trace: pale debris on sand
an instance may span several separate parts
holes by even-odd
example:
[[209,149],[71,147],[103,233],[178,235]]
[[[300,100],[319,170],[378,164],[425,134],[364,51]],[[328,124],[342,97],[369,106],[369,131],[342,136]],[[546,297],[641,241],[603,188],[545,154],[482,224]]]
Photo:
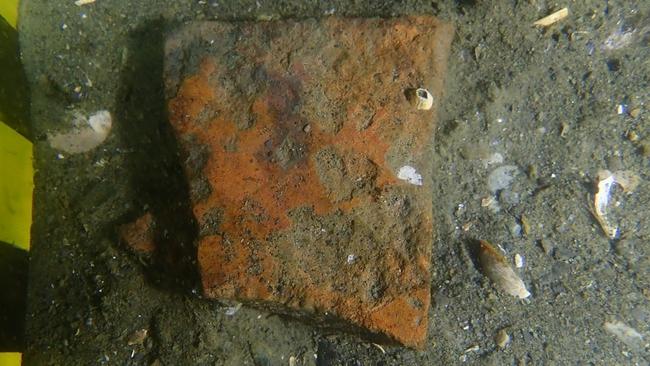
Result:
[[607,170],[602,170],[598,172],[597,185],[598,190],[594,197],[594,215],[603,230],[610,239],[618,238],[619,234],[619,230],[617,226],[610,223],[607,217],[607,207],[609,204],[611,190],[614,184],[619,184],[625,193],[630,193],[636,188],[639,183],[639,176],[630,171],[617,171],[613,173]]
[[411,184],[420,186],[423,184],[422,177],[416,170],[414,167],[406,165],[401,167],[398,172],[397,176],[400,180],[404,180]]
[[71,154],[82,153],[93,149],[101,144],[106,139],[110,132],[112,125],[112,118],[110,112],[102,110],[93,114],[88,118],[78,113],[73,120],[74,127],[68,132],[52,134],[48,134],[49,145],[55,149],[64,151]]
[[484,240],[480,240],[479,259],[484,273],[496,286],[500,290],[510,295],[523,299],[527,298],[531,295],[522,280],[507,263],[503,255],[496,250],[491,244]]
[[636,351],[643,350],[647,345],[644,344],[644,339],[643,335],[633,328],[619,321],[612,322],[604,322],[604,328],[608,333],[612,334],[625,344],[631,349]]

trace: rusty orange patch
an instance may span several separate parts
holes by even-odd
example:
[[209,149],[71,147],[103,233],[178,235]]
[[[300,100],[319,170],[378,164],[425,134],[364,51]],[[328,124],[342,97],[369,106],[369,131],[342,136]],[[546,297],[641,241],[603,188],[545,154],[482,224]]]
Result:
[[[193,212],[200,227],[198,259],[205,294],[209,297],[278,304],[304,312],[327,312],[373,332],[380,333],[406,345],[422,346],[426,335],[429,300],[429,277],[432,231],[430,193],[430,146],[451,35],[450,28],[430,16],[395,19],[329,19],[318,22],[199,23],[188,26],[167,41],[167,85],[174,87],[174,96],[169,102],[169,118],[183,149],[186,175],[191,182],[207,182],[209,187],[193,197]],[[426,86],[437,100],[432,111],[416,111],[405,98],[406,89]],[[415,165],[426,182],[421,188],[397,178],[400,166]],[[195,39],[211,41],[208,48],[196,47]],[[197,70],[189,75],[174,75],[174,69]],[[180,67],[172,62],[195,63]]]

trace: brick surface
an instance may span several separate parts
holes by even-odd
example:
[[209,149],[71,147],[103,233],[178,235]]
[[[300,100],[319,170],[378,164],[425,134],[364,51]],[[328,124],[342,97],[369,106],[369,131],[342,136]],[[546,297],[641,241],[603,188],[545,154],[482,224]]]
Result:
[[[169,36],[165,47],[165,81],[170,121],[179,142],[198,228],[198,260],[204,293],[209,298],[230,299],[363,333],[382,341],[393,341],[420,348],[426,338],[430,297],[430,253],[433,240],[430,161],[436,112],[440,100],[447,55],[453,32],[450,26],[429,16],[391,19],[340,19],[233,23],[205,22],[188,24]],[[432,110],[418,110],[408,101],[409,90],[426,87],[435,98]],[[400,173],[407,165],[423,178],[420,186],[416,175],[410,182]]]

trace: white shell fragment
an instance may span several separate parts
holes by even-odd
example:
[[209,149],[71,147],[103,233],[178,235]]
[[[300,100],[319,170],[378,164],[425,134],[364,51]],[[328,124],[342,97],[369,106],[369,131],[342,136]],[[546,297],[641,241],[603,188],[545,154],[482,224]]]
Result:
[[604,322],[604,330],[613,335],[626,345],[631,349],[635,351],[643,350],[645,348],[643,335],[633,328],[619,321],[612,322]]
[[77,114],[72,121],[74,127],[67,132],[54,134],[48,134],[49,145],[55,149],[64,151],[71,154],[82,153],[93,149],[103,143],[109,134],[112,126],[112,118],[110,112],[102,110],[93,114],[87,118],[81,114]]
[[617,171],[613,173],[607,170],[600,170],[598,174],[597,188],[598,190],[594,197],[594,215],[605,234],[611,239],[619,237],[619,228],[615,225],[611,224],[607,216],[607,207],[609,203],[610,196],[613,185],[618,184],[622,188],[625,193],[630,193],[639,185],[639,176],[630,171]]
[[397,177],[398,179],[407,181],[408,183],[419,186],[423,185],[422,177],[416,170],[414,167],[407,165],[401,167],[398,172]]
[[95,2],[97,0],[77,0],[76,2],[75,0],[75,5],[80,6],[91,4]]
[[569,10],[565,7],[547,16],[540,19],[533,23],[535,26],[539,26],[546,27],[551,25],[565,18],[569,15]]
[[432,108],[433,104],[433,97],[430,92],[426,89],[422,88],[417,88],[419,89],[410,90],[407,94],[410,103],[419,110],[428,110]]
[[242,303],[236,303],[235,305],[226,307],[225,310],[225,315],[229,316],[233,316],[234,315],[241,309],[242,305]]
[[516,268],[522,268],[524,265],[524,260],[522,256],[518,253],[514,255],[514,263]]
[[519,298],[524,299],[530,296],[530,292],[526,288],[525,284],[509,265],[503,255],[496,250],[491,244],[486,241],[480,240],[479,259],[484,273],[495,285],[499,289],[508,294]]

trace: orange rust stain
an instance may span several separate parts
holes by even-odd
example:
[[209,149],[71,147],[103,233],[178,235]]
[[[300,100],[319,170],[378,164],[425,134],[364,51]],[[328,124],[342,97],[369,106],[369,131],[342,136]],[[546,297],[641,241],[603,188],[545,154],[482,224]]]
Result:
[[425,340],[428,324],[428,313],[420,309],[428,309],[430,301],[429,297],[430,291],[428,287],[422,288],[409,292],[410,297],[399,296],[373,310],[364,321],[365,324],[369,324],[389,334],[399,342],[408,343],[416,342],[416,347],[422,347]]
[[[198,260],[205,293],[208,297],[258,301],[272,300],[300,310],[330,311],[363,327],[386,334],[405,344],[422,346],[426,336],[430,289],[428,280],[421,276],[430,266],[429,257],[418,254],[411,263],[391,249],[382,259],[382,269],[390,286],[379,304],[361,294],[354,295],[334,289],[331,283],[318,283],[307,273],[285,268],[286,264],[265,242],[269,235],[291,227],[290,210],[300,207],[312,207],[319,216],[338,210],[348,211],[375,198],[369,193],[341,202],[332,202],[319,177],[313,155],[324,148],[333,147],[341,157],[362,155],[378,167],[374,185],[379,191],[386,186],[405,183],[397,180],[385,158],[393,142],[402,141],[416,155],[427,149],[434,125],[423,119],[433,119],[433,112],[412,111],[403,95],[400,84],[392,81],[395,69],[420,71],[430,63],[430,53],[414,50],[418,42],[414,42],[431,24],[417,20],[409,24],[371,30],[378,33],[374,38],[348,31],[334,37],[343,43],[342,49],[352,49],[358,44],[379,37],[373,56],[361,54],[358,59],[345,59],[337,72],[321,72],[310,57],[305,65],[295,60],[284,73],[266,69],[270,84],[250,102],[227,95],[230,91],[220,87],[214,77],[226,73],[214,59],[204,59],[197,74],[184,80],[176,97],[170,101],[170,119],[179,136],[192,137],[211,153],[202,170],[203,176],[210,182],[212,190],[208,197],[193,204],[194,213],[200,224],[208,211],[218,207],[224,211],[218,234],[199,238]],[[326,96],[340,105],[345,115],[341,128],[334,134],[318,129],[318,121],[300,119],[294,109],[300,108],[301,86],[317,82]],[[304,151],[304,156],[283,167],[267,155],[287,137],[293,138]],[[272,53],[253,50],[247,61],[266,66],[276,63]],[[373,77],[358,77],[359,67],[377,69],[374,75],[383,82],[384,91],[378,91]],[[207,107],[221,112],[206,124],[193,123]],[[241,129],[234,120],[241,115],[251,116],[255,119],[251,128]],[[289,269],[292,283],[279,289],[283,272]],[[359,132],[355,119],[372,118],[369,126]],[[431,217],[427,215],[422,229],[431,232]],[[302,130],[304,124],[312,126],[308,134]],[[415,74],[409,80],[427,80]],[[249,48],[235,50],[244,55]],[[394,33],[394,37],[385,37],[387,31]]]
[[[287,211],[299,207],[312,207],[317,214],[326,214],[336,209],[350,210],[359,199],[333,204],[319,179],[311,154],[327,146],[335,146],[340,152],[353,151],[359,152],[375,163],[378,168],[377,187],[396,182],[394,175],[386,166],[385,156],[389,146],[382,137],[382,123],[374,123],[364,131],[358,131],[352,123],[345,123],[336,135],[328,134],[314,126],[309,134],[302,132],[302,144],[307,151],[306,158],[287,168],[259,156],[269,141],[277,145],[284,131],[278,131],[280,119],[293,117],[282,114],[285,109],[292,108],[279,96],[269,91],[255,99],[249,110],[256,120],[253,127],[241,131],[227,116],[215,118],[206,129],[187,122],[195,119],[208,104],[222,110],[240,107],[223,105],[224,100],[218,97],[224,93],[209,83],[209,76],[219,67],[213,60],[207,59],[201,64],[198,74],[185,79],[176,97],[170,103],[171,114],[170,119],[181,135],[192,135],[202,144],[208,145],[211,155],[202,173],[212,184],[212,193],[207,199],[195,203],[194,213],[200,222],[207,211],[214,207],[223,208],[225,221],[220,230],[233,236],[241,235],[247,239],[264,239],[271,233],[291,226]],[[259,209],[255,212],[246,209],[246,203],[252,203]],[[236,144],[236,151],[229,151],[227,147],[234,140]],[[375,118],[381,118],[386,112],[380,109],[375,113]],[[290,94],[288,99],[299,96]]]
[[304,301],[299,303],[288,303],[287,305],[300,310],[309,309],[319,311],[327,311],[335,315],[344,315],[346,319],[373,331],[378,331],[389,335],[397,341],[418,347],[422,347],[426,337],[428,322],[428,314],[425,310],[429,308],[430,300],[430,291],[427,283],[426,286],[409,290],[408,294],[397,294],[393,296],[388,296],[387,300],[376,306],[370,308],[371,304],[363,301],[354,296],[343,297],[331,289],[316,285],[310,285],[305,288],[301,289],[299,299]]
[[[208,198],[194,204],[194,213],[200,222],[209,209],[218,207],[224,210],[224,220],[219,228],[222,235],[212,235],[199,239],[198,260],[206,294],[211,297],[232,298],[243,300],[261,300],[273,298],[278,283],[281,264],[260,242],[274,232],[292,226],[287,211],[302,206],[312,207],[316,214],[323,215],[338,209],[347,211],[373,197],[354,197],[347,201],[332,203],[319,179],[312,154],[332,145],[343,157],[348,152],[360,153],[374,163],[378,169],[375,185],[379,188],[398,182],[384,159],[390,146],[386,141],[384,126],[389,111],[380,107],[374,111],[372,124],[360,132],[354,123],[346,121],[336,135],[320,130],[313,122],[311,131],[298,138],[306,150],[306,156],[291,166],[284,168],[261,154],[269,142],[283,137],[279,120],[293,117],[282,114],[286,101],[268,92],[261,95],[250,104],[250,113],[256,118],[253,127],[241,130],[226,116],[214,118],[206,128],[187,122],[197,118],[207,104],[222,110],[239,107],[223,105],[222,92],[208,83],[208,76],[219,66],[207,59],[201,66],[198,74],[188,78],[182,84],[177,97],[170,102],[171,120],[180,135],[196,137],[198,143],[209,146],[210,157],[203,169],[203,175],[211,182],[212,192]],[[371,304],[357,297],[345,296],[323,284],[314,283],[307,276],[299,288],[285,289],[281,296],[288,306],[304,309],[331,311],[370,329],[379,330],[407,343],[423,338],[426,330],[426,319],[420,319],[422,314],[397,293],[388,297],[393,299],[381,305],[368,315]],[[402,266],[389,254],[388,272],[397,272]],[[419,257],[419,267],[426,267],[428,260]],[[428,305],[428,290],[421,302]],[[226,147],[233,141],[237,144],[235,149]]]
[[194,121],[205,106],[210,104],[214,99],[215,95],[213,89],[208,82],[208,76],[213,73],[216,67],[215,63],[211,62],[204,62],[200,64],[199,73],[184,80],[182,90],[182,98],[175,98],[170,101],[170,106],[169,110],[171,111],[170,120],[174,123],[176,128],[185,129],[193,129],[193,124],[188,122]]

